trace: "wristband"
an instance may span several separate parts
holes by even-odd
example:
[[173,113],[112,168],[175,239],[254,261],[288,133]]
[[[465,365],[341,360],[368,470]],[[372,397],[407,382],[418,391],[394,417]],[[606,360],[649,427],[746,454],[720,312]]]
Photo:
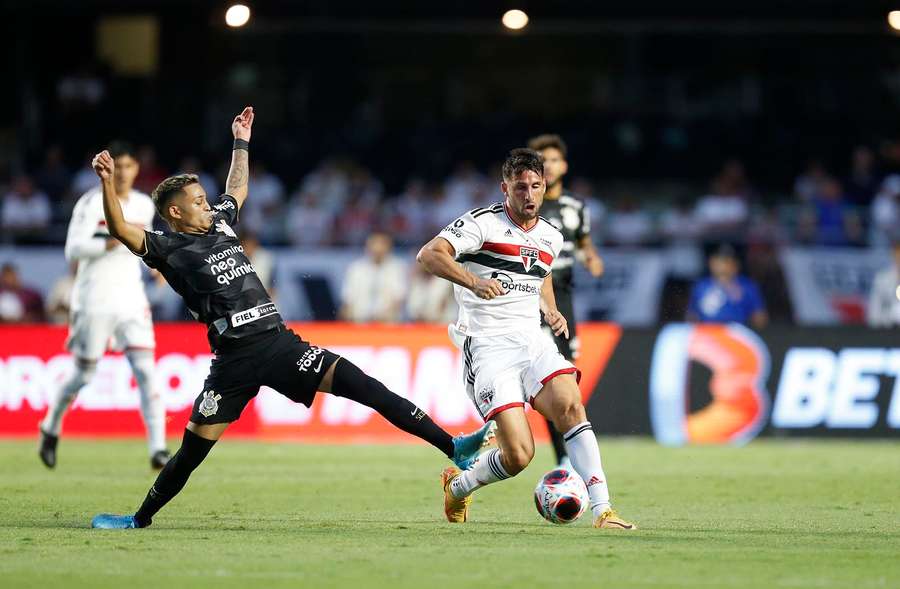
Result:
[[241,149],[249,151],[249,142],[245,140],[235,138],[233,145],[233,150],[239,150]]

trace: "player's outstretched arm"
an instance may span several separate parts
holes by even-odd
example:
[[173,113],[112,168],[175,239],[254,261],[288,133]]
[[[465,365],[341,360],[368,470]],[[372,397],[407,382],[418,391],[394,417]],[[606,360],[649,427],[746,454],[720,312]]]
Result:
[[478,278],[455,261],[455,251],[452,244],[442,237],[435,237],[421,248],[417,256],[417,261],[429,273],[459,285],[472,291],[480,298],[489,300],[504,294],[503,288],[497,280],[492,279],[488,280]]
[[552,273],[544,279],[542,284],[539,305],[540,303],[540,309],[544,316],[544,320],[551,329],[555,335],[563,335],[566,339],[570,338],[566,319],[558,310],[556,305],[552,282]]
[[248,193],[249,169],[249,141],[251,136],[252,126],[255,114],[252,107],[248,106],[235,118],[232,124],[232,131],[235,141],[230,169],[227,178],[225,192],[235,198],[239,210],[246,198]]
[[145,254],[145,233],[143,229],[127,222],[124,217],[120,202],[117,196],[113,179],[115,168],[114,160],[109,152],[105,150],[96,155],[92,161],[92,167],[100,178],[102,187],[104,215],[110,235],[122,243],[136,254],[141,255]]

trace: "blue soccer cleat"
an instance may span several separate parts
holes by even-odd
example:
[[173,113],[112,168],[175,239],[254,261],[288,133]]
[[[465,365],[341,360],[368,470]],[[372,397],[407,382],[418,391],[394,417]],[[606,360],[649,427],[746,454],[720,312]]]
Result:
[[96,515],[91,522],[91,527],[98,529],[131,529],[138,528],[133,515],[117,515],[104,513]]
[[453,438],[454,454],[452,460],[456,466],[465,471],[472,466],[478,457],[480,450],[492,436],[494,429],[494,421],[488,421],[483,427],[469,434],[457,436]]

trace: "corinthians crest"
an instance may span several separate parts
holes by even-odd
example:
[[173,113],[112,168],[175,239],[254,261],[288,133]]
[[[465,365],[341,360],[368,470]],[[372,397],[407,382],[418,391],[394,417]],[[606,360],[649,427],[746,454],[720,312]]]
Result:
[[217,232],[223,233],[230,237],[235,238],[237,237],[233,229],[226,223],[224,219],[220,219],[215,225],[215,228]]
[[205,417],[209,417],[217,413],[219,407],[217,402],[223,397],[211,390],[203,392],[203,398],[199,407],[199,412]]

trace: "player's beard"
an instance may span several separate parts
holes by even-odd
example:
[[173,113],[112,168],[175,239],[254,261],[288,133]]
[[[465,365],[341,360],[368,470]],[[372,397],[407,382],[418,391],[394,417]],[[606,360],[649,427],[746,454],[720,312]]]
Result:
[[[537,202],[534,203],[524,203],[519,211],[519,215],[524,219],[529,221],[534,219],[538,217],[539,206]],[[527,208],[528,204],[533,204],[533,209],[530,210]]]

